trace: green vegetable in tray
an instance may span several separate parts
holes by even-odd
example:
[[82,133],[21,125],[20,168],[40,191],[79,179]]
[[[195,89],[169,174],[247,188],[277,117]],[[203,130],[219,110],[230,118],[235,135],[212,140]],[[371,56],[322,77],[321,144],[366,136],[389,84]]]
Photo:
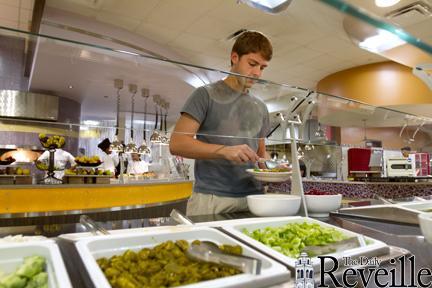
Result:
[[25,258],[24,257],[24,262],[15,272],[4,277],[0,279],[0,288],[48,288],[48,274],[45,272],[46,262],[45,258],[41,256],[30,256]]
[[24,264],[20,266],[16,272],[16,274],[24,277],[31,278],[37,274],[43,271],[45,267],[45,260],[43,257],[39,256],[32,256],[24,258]]
[[[98,264],[113,288],[154,287],[171,287],[195,283],[202,281],[235,275],[242,272],[237,269],[229,266],[191,260],[186,256],[186,252],[189,247],[189,242],[185,240],[174,241],[166,241],[152,248],[145,248],[137,252],[128,250],[122,255],[115,255],[108,259],[104,258],[97,259]],[[241,254],[243,249],[239,246],[222,245],[221,249],[229,253]]]
[[305,246],[323,246],[327,244],[336,242],[347,238],[349,238],[336,229],[332,228],[323,227],[316,223],[302,222],[304,223],[291,223],[278,227],[268,227],[251,231],[244,229],[243,233],[273,249],[289,257],[297,258],[300,254]]

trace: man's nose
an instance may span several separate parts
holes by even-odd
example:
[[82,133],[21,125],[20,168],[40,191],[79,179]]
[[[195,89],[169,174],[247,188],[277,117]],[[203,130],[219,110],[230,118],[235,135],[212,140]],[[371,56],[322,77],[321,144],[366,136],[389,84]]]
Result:
[[253,68],[252,73],[255,78],[259,78],[261,76],[262,72],[261,68],[258,66],[254,67]]

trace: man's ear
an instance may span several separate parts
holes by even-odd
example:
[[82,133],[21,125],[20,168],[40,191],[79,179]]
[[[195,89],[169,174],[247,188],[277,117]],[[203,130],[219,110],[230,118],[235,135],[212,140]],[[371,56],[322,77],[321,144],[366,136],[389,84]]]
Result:
[[239,60],[239,56],[238,53],[233,51],[232,53],[231,51],[231,63],[232,65],[236,64]]

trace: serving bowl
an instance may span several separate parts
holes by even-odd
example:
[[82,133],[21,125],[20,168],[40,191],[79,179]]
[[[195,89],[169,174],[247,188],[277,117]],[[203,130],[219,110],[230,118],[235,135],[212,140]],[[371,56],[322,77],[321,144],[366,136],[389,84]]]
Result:
[[259,195],[251,195],[247,196],[247,201],[249,209],[254,215],[259,216],[269,216],[267,217],[276,216],[288,216],[295,215],[299,210],[301,202],[301,197],[296,195],[280,194],[261,194]]
[[328,216],[329,212],[336,210],[341,207],[342,195],[338,194],[331,195],[333,194],[319,195],[307,195],[306,193],[305,197],[307,209],[310,216],[319,217],[324,217]]
[[422,233],[427,241],[431,244],[432,244],[432,213],[421,213],[418,215],[419,221],[419,222]]

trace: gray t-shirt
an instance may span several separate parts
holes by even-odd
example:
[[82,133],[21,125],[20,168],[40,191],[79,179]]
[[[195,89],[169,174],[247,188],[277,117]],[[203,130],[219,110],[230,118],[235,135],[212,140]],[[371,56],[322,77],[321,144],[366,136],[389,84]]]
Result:
[[[258,150],[258,138],[265,138],[269,128],[269,115],[266,105],[259,99],[247,93],[235,91],[222,80],[196,89],[189,98],[181,111],[190,115],[200,123],[196,138],[202,142],[229,146],[245,144],[249,145],[254,151]],[[242,197],[252,194],[258,194],[263,193],[262,185],[246,172],[246,169],[255,167],[254,163],[239,164],[223,159],[214,160],[195,160],[195,180],[194,191],[204,193],[227,197]]]

